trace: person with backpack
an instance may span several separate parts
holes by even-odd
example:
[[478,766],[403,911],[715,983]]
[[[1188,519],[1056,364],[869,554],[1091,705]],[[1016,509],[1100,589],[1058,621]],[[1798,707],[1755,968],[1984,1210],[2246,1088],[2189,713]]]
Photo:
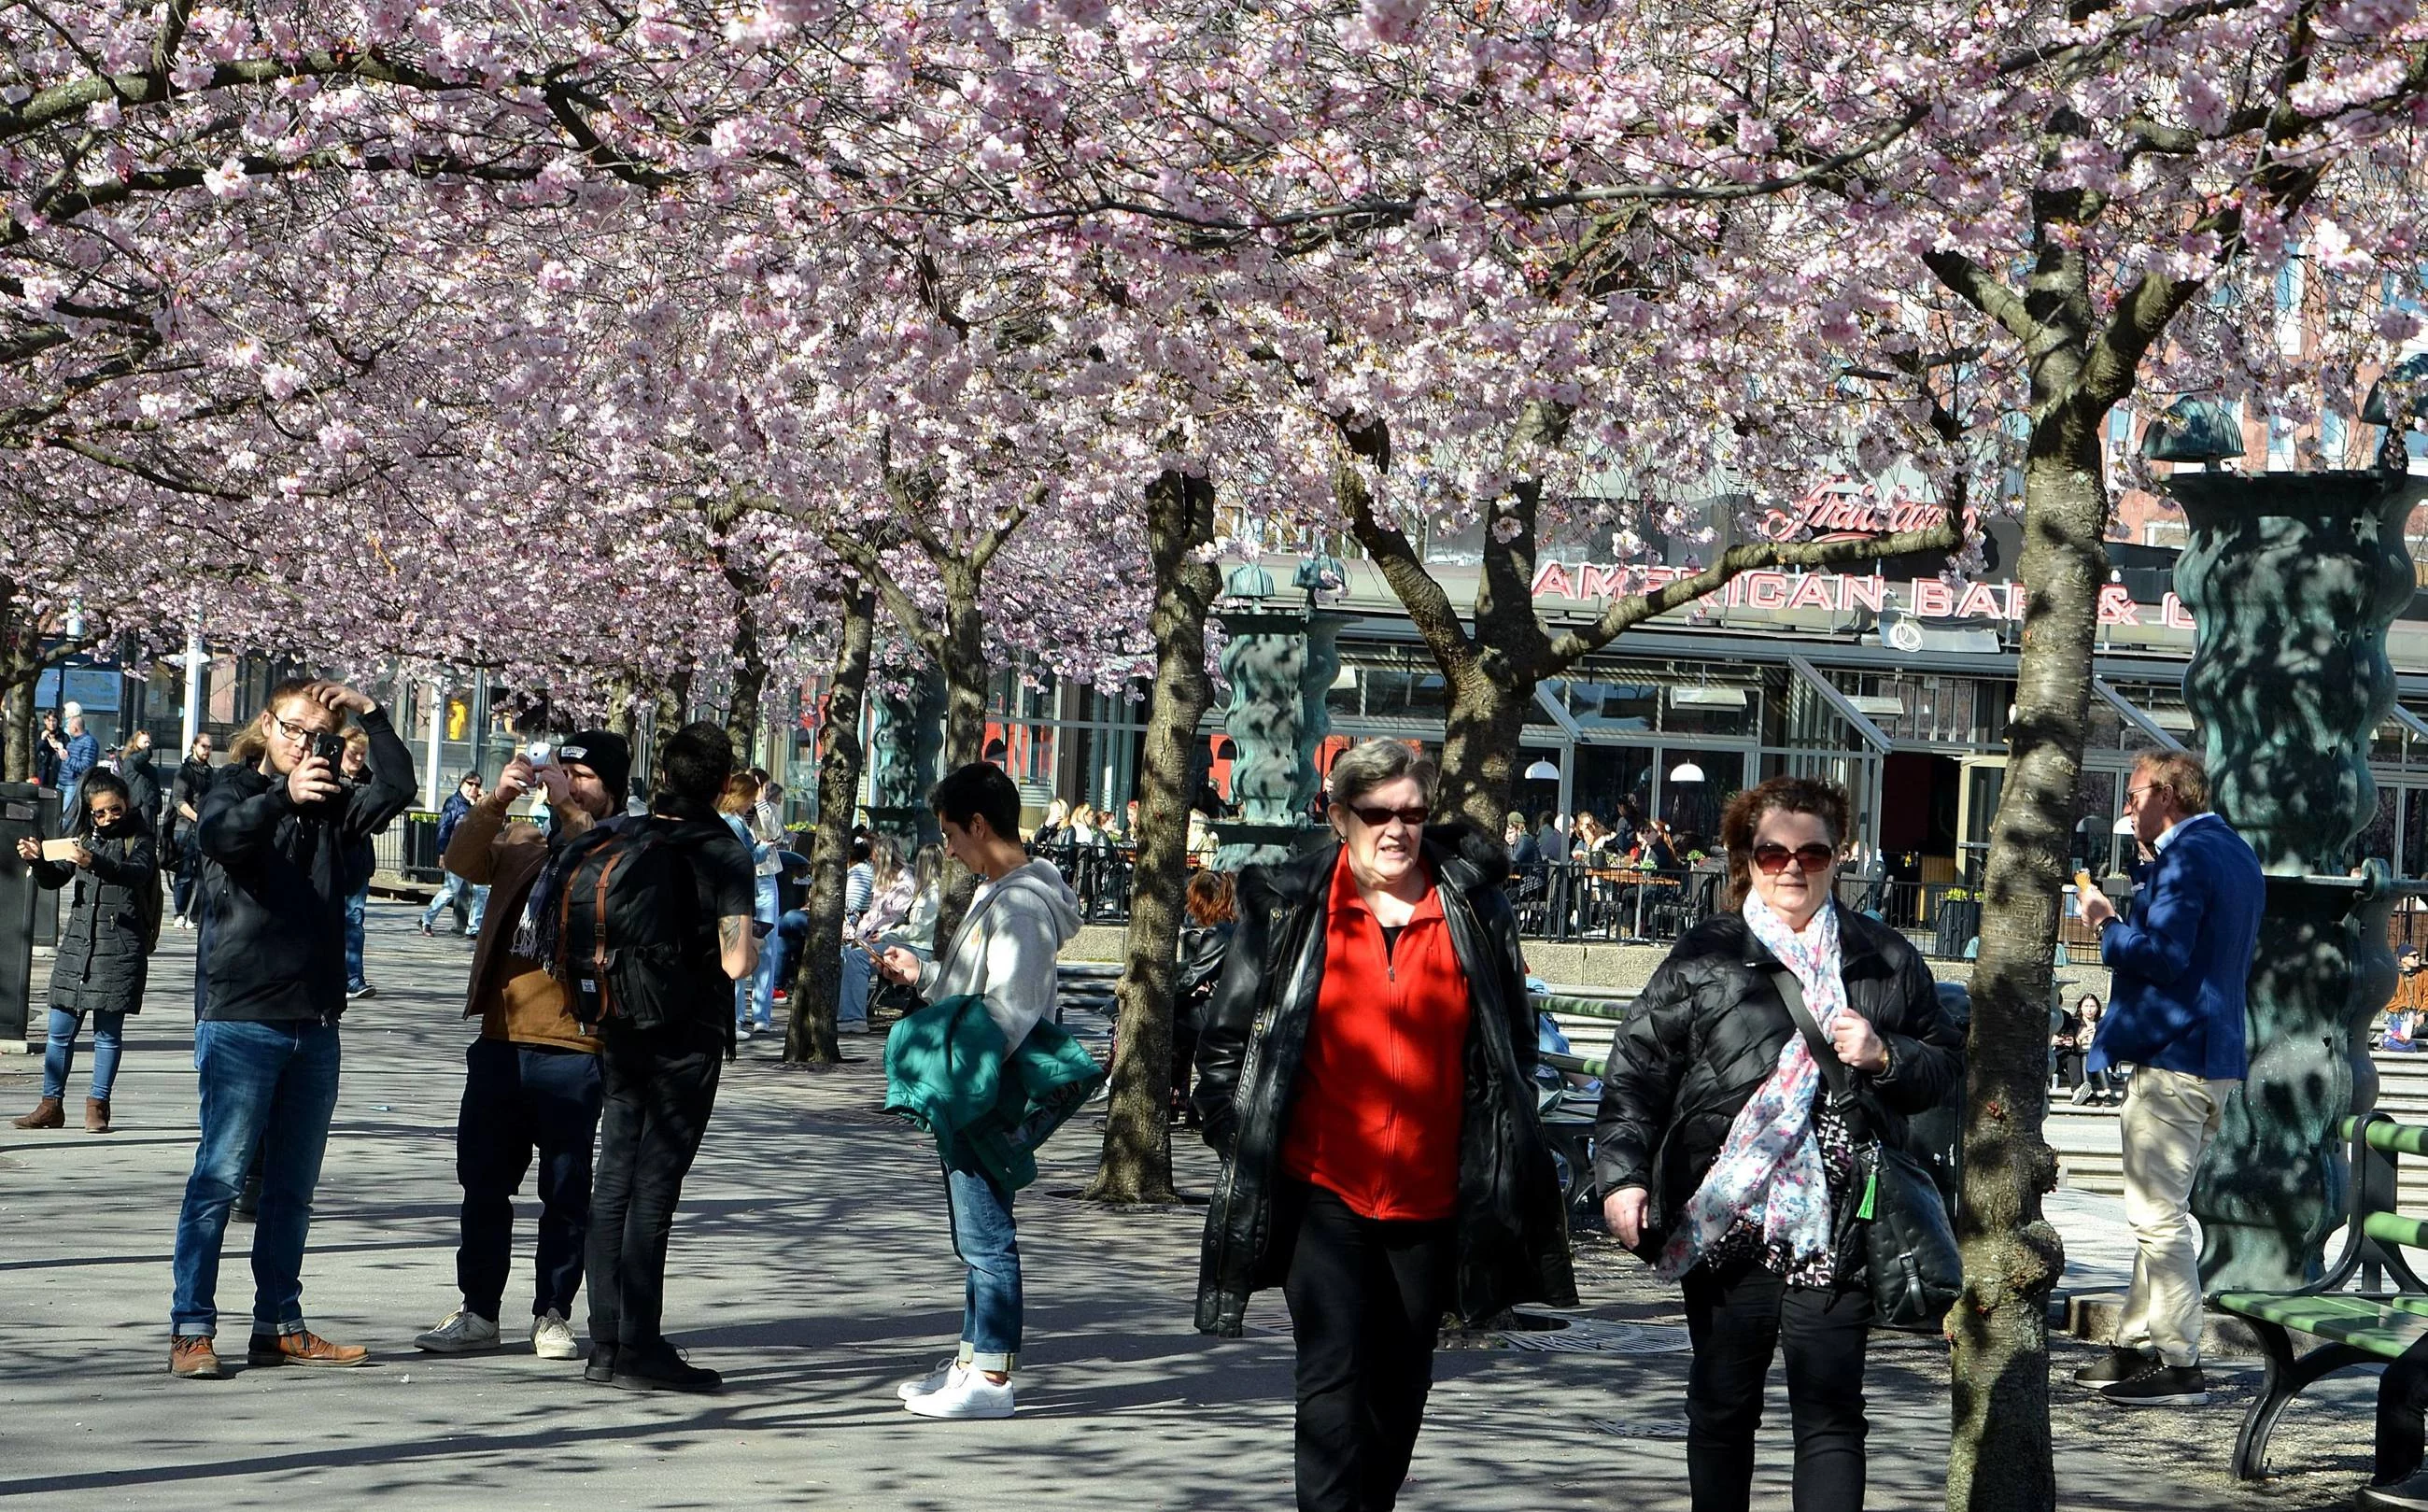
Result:
[[[1029,860],[1021,843],[1019,790],[1000,767],[980,761],[950,772],[933,790],[931,803],[952,855],[981,879],[966,912],[942,956],[927,961],[899,945],[885,949],[877,966],[892,981],[915,986],[931,1006],[963,995],[982,999],[996,1052],[990,1061],[957,1060],[957,1075],[1001,1079],[1005,1065],[1055,1006],[1058,951],[1081,927],[1076,896],[1049,862]],[[948,1219],[956,1251],[969,1272],[960,1344],[957,1357],[896,1391],[911,1413],[931,1418],[984,1419],[1011,1417],[1016,1399],[1011,1380],[1023,1330],[1023,1284],[1012,1211],[1012,1187],[968,1140],[943,1151]],[[893,1076],[896,1044],[888,1039],[889,1080]],[[966,1088],[932,1089],[947,1099]]]
[[[296,680],[274,688],[244,745],[258,760],[220,771],[202,809],[200,843],[208,904],[203,953],[205,997],[194,1047],[201,1094],[201,1133],[173,1242],[171,1372],[182,1379],[221,1379],[215,1344],[219,1263],[229,1214],[256,1148],[261,1155],[263,1189],[250,1255],[256,1289],[247,1360],[254,1365],[359,1366],[369,1357],[363,1347],[333,1343],[307,1329],[303,1316],[301,1265],[340,1075],[338,1021],[345,1008],[344,916],[350,843],[388,824],[414,797],[413,760],[381,707],[342,682]],[[336,775],[340,728],[350,711],[369,738],[369,781],[349,793]]]
[[690,1365],[662,1334],[667,1246],[681,1185],[705,1135],[731,1031],[734,984],[751,977],[757,957],[754,860],[716,812],[735,758],[724,728],[704,721],[685,726],[664,744],[649,814],[597,827],[555,854],[525,912],[534,928],[531,951],[566,990],[576,1020],[596,1033],[599,1046],[603,1105],[585,1255],[593,1346],[584,1379],[632,1390],[714,1391],[722,1386],[718,1372]]
[[50,984],[48,1035],[40,1101],[32,1111],[13,1122],[21,1129],[60,1128],[65,1125],[64,1100],[75,1042],[86,1013],[93,1019],[93,1065],[82,1125],[87,1133],[108,1133],[111,1126],[110,1097],[122,1052],[123,1021],[140,1011],[150,952],[157,943],[159,900],[153,844],[123,781],[107,772],[95,772],[82,782],[86,830],[69,862],[44,861],[39,841],[21,838],[17,848],[41,888],[71,888],[67,915],[59,928]]
[[[567,988],[539,957],[538,885],[551,860],[621,811],[631,763],[629,744],[612,731],[593,729],[566,737],[550,765],[536,768],[522,755],[507,765],[496,789],[459,821],[443,862],[449,871],[489,889],[498,919],[520,921],[490,931],[476,946],[464,1016],[481,1024],[467,1052],[467,1076],[456,1126],[457,1176],[464,1192],[456,1266],[462,1306],[413,1342],[425,1353],[464,1354],[496,1350],[513,1241],[513,1200],[537,1154],[540,1206],[530,1336],[534,1355],[550,1360],[581,1357],[569,1318],[582,1279],[592,1192],[593,1147],[604,1096],[597,1034],[575,1017]],[[510,822],[509,808],[533,789],[543,790],[553,822],[546,835],[534,825]]]

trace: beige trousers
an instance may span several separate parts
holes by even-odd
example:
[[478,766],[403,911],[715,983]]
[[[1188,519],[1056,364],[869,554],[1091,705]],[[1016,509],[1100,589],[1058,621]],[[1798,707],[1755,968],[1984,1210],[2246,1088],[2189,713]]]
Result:
[[2120,1120],[2125,1215],[2138,1245],[2130,1291],[2117,1330],[2116,1346],[2155,1350],[2169,1367],[2196,1366],[2204,1314],[2196,1231],[2188,1202],[2206,1150],[2220,1127],[2224,1100],[2236,1083],[2145,1066],[2135,1069]]

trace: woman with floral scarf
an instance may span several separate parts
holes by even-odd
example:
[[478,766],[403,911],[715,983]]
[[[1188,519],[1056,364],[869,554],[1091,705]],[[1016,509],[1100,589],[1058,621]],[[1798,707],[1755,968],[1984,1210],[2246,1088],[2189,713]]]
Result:
[[1792,1503],[1796,1512],[1857,1512],[1865,1483],[1862,1372],[1871,1308],[1853,1222],[1858,1128],[1830,1105],[1822,1069],[1792,1015],[1776,978],[1792,974],[1833,1056],[1850,1069],[1862,1111],[1852,1123],[1888,1143],[1904,1140],[1906,1119],[1951,1097],[1960,1072],[1961,1035],[1943,1013],[1918,950],[1897,931],[1837,904],[1831,893],[1849,828],[1845,791],[1813,779],[1780,777],[1736,796],[1721,822],[1734,908],[1683,936],[1635,1002],[1613,1046],[1597,1132],[1596,1163],[1609,1228],[1665,1277],[1682,1283],[1695,1354],[1688,1379],[1688,1466],[1693,1512],[1741,1512],[1750,1504],[1755,1437],[1773,1356],[1783,1351],[1795,1450]]

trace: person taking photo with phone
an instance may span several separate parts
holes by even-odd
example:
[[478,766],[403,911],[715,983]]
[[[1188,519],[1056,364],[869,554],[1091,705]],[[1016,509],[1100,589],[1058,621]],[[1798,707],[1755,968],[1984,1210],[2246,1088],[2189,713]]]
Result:
[[[256,1287],[247,1360],[252,1365],[362,1365],[367,1350],[329,1341],[307,1329],[302,1307],[301,1264],[339,1076],[338,1021],[346,1006],[345,911],[353,842],[388,824],[414,797],[412,760],[383,708],[340,682],[293,680],[275,688],[249,734],[261,748],[257,762],[221,770],[202,808],[198,833],[211,923],[205,941],[205,988],[194,1052],[201,1090],[201,1134],[177,1224],[172,1261],[171,1373],[185,1379],[218,1379],[216,1284],[228,1216],[256,1146],[261,1153],[262,1191],[251,1253]],[[338,778],[342,726],[351,713],[369,739],[368,781],[350,790]]]
[[93,1026],[93,1064],[82,1126],[90,1134],[111,1131],[110,1095],[121,1056],[123,1020],[140,1011],[149,956],[158,927],[157,884],[153,845],[121,780],[104,771],[84,780],[86,829],[64,846],[63,859],[45,860],[43,844],[29,837],[18,841],[18,853],[43,889],[70,888],[69,908],[59,929],[50,983],[48,1033],[41,1098],[33,1111],[14,1121],[18,1128],[59,1128],[65,1125],[64,1099],[78,1032],[88,1012]]

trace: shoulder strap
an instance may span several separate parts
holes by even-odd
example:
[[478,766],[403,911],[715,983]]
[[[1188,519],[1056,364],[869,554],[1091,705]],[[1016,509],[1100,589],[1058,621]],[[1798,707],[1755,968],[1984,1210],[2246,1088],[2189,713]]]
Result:
[[1799,980],[1793,972],[1782,967],[1769,973],[1774,984],[1801,1032],[1829,1091],[1831,1101],[1843,1113],[1855,1107],[1850,1073],[1809,1010]]

